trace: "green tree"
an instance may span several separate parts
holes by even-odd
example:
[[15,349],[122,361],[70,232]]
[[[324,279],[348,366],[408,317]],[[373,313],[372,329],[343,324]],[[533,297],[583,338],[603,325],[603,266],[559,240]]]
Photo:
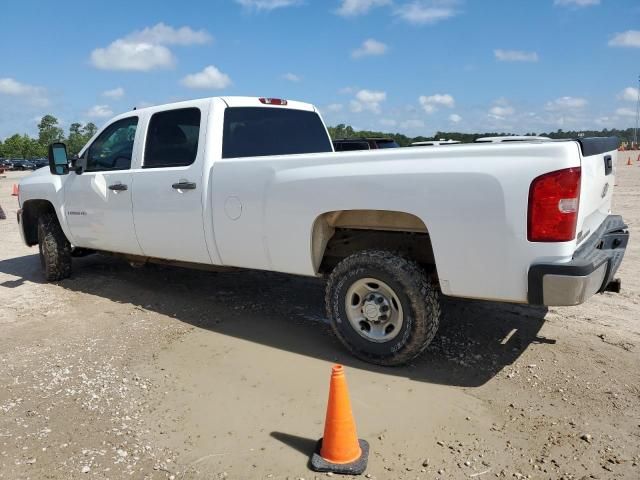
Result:
[[97,131],[97,128],[95,124],[91,122],[89,122],[83,127],[82,131],[86,138],[85,142],[87,141],[94,136]]
[[4,145],[4,154],[9,158],[21,158],[26,159],[37,158],[46,156],[46,150],[37,140],[26,135],[15,134],[5,140]]
[[96,125],[90,122],[83,126],[82,124],[75,122],[70,125],[69,134],[66,141],[69,155],[77,155],[80,151],[93,136],[96,133],[97,129]]
[[23,138],[20,134],[15,134],[10,137],[6,138],[4,143],[5,155],[9,158],[23,158]]
[[23,148],[22,154],[23,158],[27,159],[38,158],[46,157],[48,148],[43,145],[36,139],[32,138],[25,134],[22,136]]
[[67,140],[67,146],[69,155],[77,155],[86,142],[85,134],[83,132],[83,126],[79,123],[71,123],[69,130],[69,134]]
[[64,135],[63,129],[58,126],[58,119],[51,115],[44,115],[38,125],[38,142],[46,148],[52,143],[63,140]]

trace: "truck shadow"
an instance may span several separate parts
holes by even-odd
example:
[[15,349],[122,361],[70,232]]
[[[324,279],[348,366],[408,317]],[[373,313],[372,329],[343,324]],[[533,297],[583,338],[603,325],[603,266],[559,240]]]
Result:
[[[74,276],[58,285],[64,289],[99,296],[115,302],[134,305],[210,331],[239,338],[283,350],[363,369],[407,377],[417,381],[468,387],[482,386],[519,357],[530,344],[556,342],[538,335],[547,312],[546,308],[466,300],[446,300],[439,333],[424,354],[410,365],[396,368],[379,367],[359,361],[346,352],[332,334],[324,313],[324,282],[319,279],[256,271],[241,271],[226,273],[216,273],[169,267],[150,266],[134,269],[122,260],[95,255],[74,260]],[[0,261],[0,272],[18,276],[19,280],[1,283],[0,287],[17,287],[25,281],[42,283],[37,254]]]

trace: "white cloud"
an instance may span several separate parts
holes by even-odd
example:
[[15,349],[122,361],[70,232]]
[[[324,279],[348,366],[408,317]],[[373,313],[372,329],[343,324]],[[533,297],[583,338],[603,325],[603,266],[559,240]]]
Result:
[[330,112],[338,112],[342,111],[344,107],[343,104],[337,103],[333,103],[326,106],[326,110]]
[[507,105],[505,106],[496,105],[489,110],[489,115],[493,118],[499,119],[503,119],[514,114],[516,110],[512,107]]
[[583,7],[590,6],[599,5],[601,0],[554,0],[554,5],[563,6]]
[[618,95],[618,99],[621,100],[625,101],[636,102],[638,99],[639,93],[640,93],[638,89],[633,87],[627,87]]
[[182,79],[181,83],[189,88],[210,89],[222,89],[231,85],[231,79],[227,74],[223,73],[214,66],[213,65],[209,65],[200,72],[187,75]]
[[299,0],[234,0],[239,4],[247,9],[259,11],[261,10],[270,11],[279,8],[288,7],[298,5],[302,2]]
[[165,45],[189,45],[209,43],[213,39],[206,31],[202,30],[197,31],[185,26],[176,29],[163,23],[159,23],[154,26],[139,31],[135,31],[125,37],[117,39],[104,48],[97,48],[91,52],[90,61],[94,67],[105,70],[116,70],[147,71],[158,68],[169,68],[175,64],[175,58],[171,50]]
[[125,40],[137,43],[148,43],[162,45],[185,45],[205,44],[213,41],[211,36],[206,30],[194,30],[187,26],[175,28],[161,22],[152,27],[147,27],[140,31],[135,31],[125,37]]
[[373,8],[391,4],[391,0],[342,0],[340,7],[336,11],[337,14],[345,17],[361,15],[368,13]]
[[0,78],[0,93],[8,95],[22,96],[23,95],[32,95],[40,92],[43,88],[21,83],[12,78]]
[[117,87],[117,88],[105,91],[102,94],[103,96],[114,99],[119,99],[123,97],[125,93],[124,89],[121,87]]
[[494,52],[495,57],[498,61],[513,62],[537,62],[539,59],[537,52],[530,52],[515,50],[511,50],[495,49]]
[[102,118],[109,117],[113,116],[113,112],[108,105],[95,105],[87,111],[86,115],[92,118]]
[[455,101],[453,97],[449,94],[435,94],[430,96],[420,96],[418,99],[420,104],[426,113],[431,113],[436,112],[439,106],[449,108],[453,108],[455,105]]
[[434,24],[440,21],[445,20],[454,16],[458,13],[455,7],[458,0],[417,0],[398,6],[395,10],[395,15],[406,22],[417,25]]
[[456,114],[450,114],[448,118],[450,122],[455,123],[459,123],[462,119],[462,117],[460,115]]
[[285,73],[282,77],[284,79],[291,82],[299,82],[301,81],[301,77],[293,73],[287,72],[289,73]]
[[338,93],[341,94],[351,94],[355,92],[356,88],[347,86],[340,89]]
[[585,107],[588,103],[586,99],[577,97],[565,96],[546,103],[545,109],[549,111],[558,111],[579,109]]
[[365,111],[369,111],[376,114],[381,112],[380,103],[386,100],[386,92],[380,91],[373,91],[364,89],[357,92],[354,100],[350,102],[351,111],[356,113]]
[[613,37],[608,43],[609,46],[622,47],[631,47],[640,48],[640,30],[629,30],[621,33],[616,33]]
[[30,103],[35,106],[42,107],[46,107],[50,103],[46,95],[46,88],[22,83],[10,77],[6,77],[4,78],[0,78],[0,94],[25,98]]
[[373,56],[384,55],[388,49],[388,45],[371,38],[364,41],[360,47],[352,51],[352,57],[357,58],[368,56]]
[[171,51],[165,46],[146,43],[141,43],[131,42],[124,40],[116,40],[107,47],[93,50],[91,54],[91,63],[97,68],[105,70],[118,70],[147,71],[158,68],[165,68],[172,67],[175,63],[175,59]]
[[623,107],[625,108],[619,108],[615,111],[616,115],[620,116],[629,117],[636,117],[637,113],[636,111],[630,108]]
[[489,109],[487,116],[492,119],[501,122],[515,115],[516,110],[510,103],[507,99],[503,97],[498,99],[494,101],[494,105]]

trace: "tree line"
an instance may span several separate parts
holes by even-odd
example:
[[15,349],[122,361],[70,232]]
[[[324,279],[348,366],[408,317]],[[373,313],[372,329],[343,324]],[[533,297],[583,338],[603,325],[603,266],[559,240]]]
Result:
[[[343,138],[378,137],[392,138],[401,146],[408,146],[413,142],[438,140],[442,139],[455,140],[465,143],[472,143],[478,138],[485,137],[508,136],[512,134],[494,132],[478,133],[471,133],[451,132],[437,131],[433,137],[420,136],[414,137],[409,137],[403,134],[364,130],[356,131],[351,126],[342,124],[332,127],[328,127],[329,132],[332,139]],[[574,130],[565,131],[559,128],[557,131],[536,133],[535,132],[525,133],[529,136],[543,136],[555,139],[590,137],[617,136],[622,143],[629,143],[633,142],[634,136],[634,128],[629,128],[624,130],[616,129],[590,130],[572,131]]]
[[30,159],[47,157],[49,144],[62,141],[66,143],[69,155],[76,155],[87,142],[96,133],[97,129],[95,124],[91,122],[84,125],[78,122],[70,124],[67,136],[59,124],[58,119],[51,115],[45,115],[41,119],[37,126],[38,130],[37,138],[32,137],[26,134],[15,134],[0,141],[0,158],[7,158]]

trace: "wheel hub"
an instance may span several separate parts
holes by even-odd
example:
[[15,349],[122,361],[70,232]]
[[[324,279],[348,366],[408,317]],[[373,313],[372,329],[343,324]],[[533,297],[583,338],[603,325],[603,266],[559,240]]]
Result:
[[384,295],[377,293],[372,293],[366,299],[361,310],[363,314],[369,321],[376,322],[383,322],[388,320],[388,315],[385,313],[389,311],[390,302]]
[[348,290],[346,297],[347,316],[353,328],[363,337],[370,341],[377,342],[385,342],[391,340],[399,333],[403,323],[403,312],[402,307],[394,290],[385,283],[379,280],[371,278],[362,278],[354,282]]

